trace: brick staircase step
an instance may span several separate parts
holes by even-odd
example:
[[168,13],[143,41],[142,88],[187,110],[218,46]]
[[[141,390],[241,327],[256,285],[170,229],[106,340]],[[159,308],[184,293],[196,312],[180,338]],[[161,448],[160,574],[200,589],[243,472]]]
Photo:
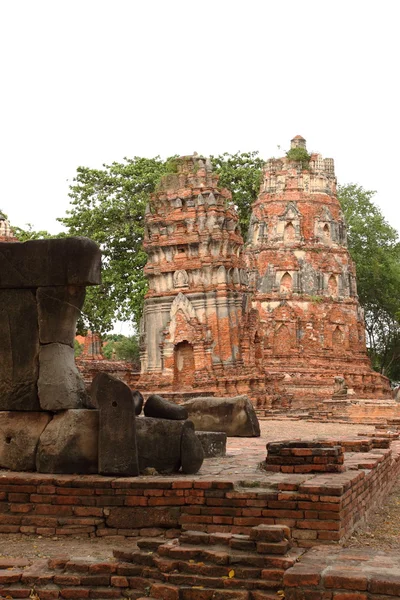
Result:
[[136,542],[139,549],[143,550],[152,551],[156,551],[160,545],[164,544],[166,540],[164,539],[166,538],[157,537],[153,537],[155,538],[142,538]]
[[149,551],[135,550],[131,551],[119,550],[113,550],[113,556],[117,559],[129,563],[135,563],[133,564],[152,566],[153,564],[153,551]]

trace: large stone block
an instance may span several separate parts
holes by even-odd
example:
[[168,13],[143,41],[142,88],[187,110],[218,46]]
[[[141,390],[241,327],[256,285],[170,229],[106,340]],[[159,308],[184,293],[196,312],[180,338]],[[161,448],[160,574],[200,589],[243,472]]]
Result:
[[59,414],[55,415],[40,437],[36,458],[36,470],[43,473],[75,473],[84,474],[97,473],[98,467],[98,410],[67,410]]
[[31,288],[53,286],[77,286],[96,285],[101,282],[100,272],[101,256],[99,248],[95,242],[83,237],[37,240],[20,243],[2,243],[0,251],[0,288]]
[[85,297],[85,286],[72,286],[42,287],[37,289],[37,296],[39,327],[39,333],[40,343],[44,344],[55,343],[62,343],[74,347],[74,340],[76,333],[76,325]]
[[[186,473],[194,473],[198,471],[203,461],[204,456],[201,445],[194,432],[193,425],[188,421],[157,419],[146,417],[141,417],[136,420],[139,467],[141,473],[148,468],[152,468],[161,473],[166,474],[179,471],[182,465],[182,471]],[[181,456],[184,451],[185,457]]]
[[225,432],[196,431],[196,435],[198,438],[203,448],[205,458],[217,457],[221,457],[226,455],[226,446],[227,436]]
[[84,383],[75,364],[74,351],[70,346],[54,343],[41,346],[39,356],[39,368],[38,391],[41,406],[42,410],[57,411],[68,409],[83,408],[89,405],[89,400],[86,393]]
[[137,452],[134,397],[131,390],[124,382],[106,373],[98,373],[95,378],[92,385],[92,396],[95,396],[99,412],[99,422],[98,469],[100,474],[134,476],[139,475]]
[[37,448],[41,434],[50,421],[51,417],[48,413],[42,412],[32,412],[0,411],[0,468],[10,469],[16,471],[34,471],[36,468],[36,454]]
[[39,345],[36,302],[34,293],[30,290],[0,290],[0,410],[39,410],[40,408],[37,392],[38,363]]
[[136,421],[138,456],[140,473],[147,468],[154,468],[160,473],[170,473],[179,471],[181,464],[181,438],[183,426],[183,422],[163,419],[156,419],[148,417],[139,417]]
[[188,411],[190,420],[193,421],[196,430],[201,431],[221,431],[232,437],[256,437],[260,436],[260,429],[257,417],[252,404],[247,396],[238,396],[231,398],[197,397],[187,401],[184,404]]

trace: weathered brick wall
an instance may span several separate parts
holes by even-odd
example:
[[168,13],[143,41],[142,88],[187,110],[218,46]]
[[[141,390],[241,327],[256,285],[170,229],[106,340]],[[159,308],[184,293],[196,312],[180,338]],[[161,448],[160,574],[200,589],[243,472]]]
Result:
[[100,562],[90,558],[80,559],[63,556],[33,560],[0,558],[0,595],[7,598],[30,598],[38,596],[42,600],[50,600],[60,598],[116,598],[127,597],[136,600],[234,600],[277,600],[284,597],[289,600],[389,600],[400,597],[400,560],[397,553],[384,553],[371,550],[342,549],[329,546],[320,546],[306,552],[302,549],[291,547],[290,530],[284,526],[263,526],[252,528],[249,535],[185,533],[179,538],[162,543],[159,539],[138,540],[138,547],[131,550],[114,550],[115,559]]
[[210,162],[196,155],[178,158],[176,173],[164,177],[146,212],[144,248],[149,255],[145,271],[149,281],[149,291],[146,297],[141,342],[142,375],[139,383],[144,391],[209,393],[223,396],[247,393],[260,410],[316,409],[321,401],[333,397],[335,375],[343,376],[353,398],[390,399],[389,380],[372,370],[366,353],[364,321],[357,295],[355,267],[348,252],[344,219],[336,194],[336,182],[333,161],[314,153],[307,168],[288,158],[267,161],[259,195],[253,206],[246,247],[240,235],[236,211],[230,202],[230,192],[218,187],[218,178],[212,171]]
[[149,478],[119,478],[91,476],[67,476],[3,473],[0,482],[0,532],[48,535],[127,536],[176,535],[179,530],[193,529],[209,533],[227,532],[248,534],[251,527],[261,524],[283,524],[291,528],[293,539],[302,547],[345,539],[361,519],[386,496],[400,471],[400,442],[392,442],[391,449],[374,449],[369,452],[346,453],[345,465],[349,469],[345,473],[313,475],[276,473],[265,477],[264,487],[244,487],[232,480],[219,481],[203,480],[199,477],[181,479],[165,477]]
[[320,473],[324,472],[331,473],[344,471],[344,451],[342,446],[333,442],[322,442],[294,440],[296,441],[278,442],[271,442],[267,444],[267,449],[268,453],[264,467],[266,471],[289,473]]
[[354,549],[337,550],[326,548],[318,548],[302,556],[300,563],[288,569],[283,578],[283,585],[286,600],[392,600],[400,597],[400,561],[397,553],[385,553],[366,549],[362,550]]

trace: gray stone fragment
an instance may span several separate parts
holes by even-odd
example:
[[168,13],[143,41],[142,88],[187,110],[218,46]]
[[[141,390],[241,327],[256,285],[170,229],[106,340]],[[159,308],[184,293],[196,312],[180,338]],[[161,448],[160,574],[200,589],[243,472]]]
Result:
[[59,286],[57,287],[42,287],[37,289],[38,314],[39,322],[39,336],[41,344],[56,343],[56,342],[69,345],[73,348],[76,331],[76,323],[83,305],[85,296],[85,287],[71,286]]
[[140,415],[141,412],[143,407],[144,400],[143,396],[138,390],[134,390],[132,393],[133,401],[134,402],[135,414],[136,416]]
[[45,429],[40,438],[36,458],[36,469],[42,473],[67,473],[88,474],[97,473],[98,467],[98,410],[67,410],[54,416],[52,420]]
[[36,468],[36,454],[37,448],[41,434],[51,419],[51,415],[44,412],[32,412],[0,411],[0,468],[10,469],[16,471],[34,471]]
[[256,437],[260,436],[260,429],[257,417],[252,404],[247,396],[239,396],[231,398],[199,397],[188,400],[184,404],[188,411],[190,420],[192,420],[197,431],[220,431],[225,432],[227,436],[250,437]]
[[217,457],[221,457],[226,455],[226,446],[227,436],[225,432],[196,431],[195,433],[199,440],[202,445],[204,453],[205,458]]
[[144,415],[147,417],[176,420],[184,420],[188,418],[188,412],[186,408],[169,401],[156,394],[153,394],[148,397],[144,407]]
[[39,340],[38,333],[36,300],[34,293],[30,290],[0,290],[0,410],[11,410],[32,411],[40,409],[37,391]]
[[202,445],[200,441],[197,437],[194,430],[194,424],[190,421],[185,421],[183,428],[181,440],[181,458],[182,472],[186,474],[194,474],[198,472],[201,467],[204,460],[204,453]]
[[137,452],[134,401],[131,389],[122,381],[106,373],[98,373],[92,383],[92,394],[96,399],[96,403],[99,409],[98,471],[101,474],[110,475],[133,476],[139,475]]
[[41,406],[42,410],[57,411],[68,409],[81,408],[88,406],[89,400],[86,393],[84,383],[75,365],[74,350],[68,345],[54,343],[46,345],[40,347],[39,360],[39,368],[38,391]]
[[139,469],[141,473],[147,468],[154,468],[160,473],[170,473],[179,471],[181,464],[181,438],[184,422],[164,419],[156,419],[148,417],[140,417],[136,421],[138,455],[139,463]]
[[27,288],[74,285],[78,286],[95,285],[100,284],[101,280],[100,274],[101,260],[100,250],[96,243],[84,237],[37,240],[24,242],[2,243],[0,249],[0,288]]

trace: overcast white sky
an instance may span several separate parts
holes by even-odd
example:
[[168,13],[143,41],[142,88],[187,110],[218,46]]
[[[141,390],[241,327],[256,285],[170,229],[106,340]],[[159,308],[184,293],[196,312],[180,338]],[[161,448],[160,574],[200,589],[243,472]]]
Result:
[[7,213],[12,223],[21,226],[30,221],[35,229],[61,230],[55,218],[64,215],[69,203],[68,188],[78,165],[97,167],[125,157],[185,154],[196,151],[205,155],[258,149],[263,157],[279,156],[278,144],[287,151],[291,137],[299,133],[307,139],[308,149],[334,158],[339,183],[353,182],[377,191],[376,200],[390,224],[400,230],[399,144],[400,130],[399,38],[398,30],[400,6],[397,0],[308,0],[304,3],[297,0],[167,0],[0,0],[0,37],[1,125],[0,148],[1,187],[0,209]]

